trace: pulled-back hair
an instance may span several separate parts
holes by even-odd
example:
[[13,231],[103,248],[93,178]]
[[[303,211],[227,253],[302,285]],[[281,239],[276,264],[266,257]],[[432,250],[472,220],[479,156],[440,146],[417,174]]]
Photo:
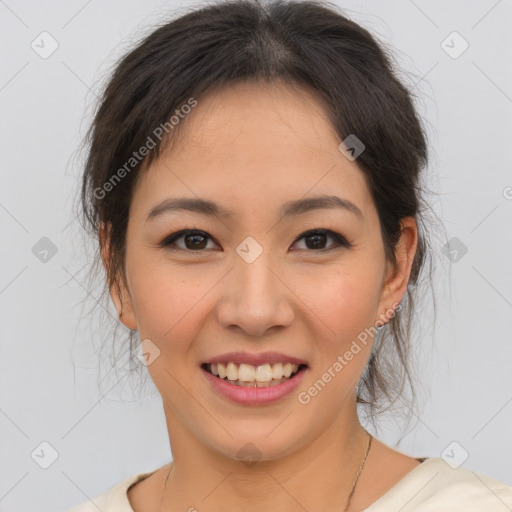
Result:
[[[414,395],[410,350],[417,301],[425,292],[418,286],[432,257],[424,216],[429,208],[424,200],[420,173],[427,163],[426,133],[413,105],[413,94],[400,81],[393,66],[391,53],[366,30],[351,20],[334,5],[321,0],[260,2],[256,0],[229,0],[193,8],[154,30],[118,62],[103,91],[85,140],[87,151],[81,191],[81,218],[83,227],[99,241],[95,266],[100,264],[100,248],[105,249],[107,273],[103,291],[108,301],[109,286],[117,286],[126,277],[124,264],[129,207],[137,181],[166,147],[174,141],[186,118],[159,138],[154,136],[156,127],[168,127],[170,118],[193,98],[198,102],[205,92],[245,81],[264,82],[284,81],[291,87],[306,88],[313,93],[323,107],[341,142],[353,133],[366,146],[355,162],[363,173],[378,213],[386,259],[396,267],[395,253],[401,232],[400,220],[411,215],[417,219],[419,240],[406,293],[395,315],[378,330],[371,355],[358,387],[358,403],[368,405],[371,417],[399,399],[404,401],[408,390]],[[143,367],[133,357],[139,341],[137,330],[130,330],[123,344],[129,351],[132,370]],[[150,135],[154,143],[143,160],[126,165],[138,150],[147,145]],[[104,227],[110,245],[104,247],[100,234]]]

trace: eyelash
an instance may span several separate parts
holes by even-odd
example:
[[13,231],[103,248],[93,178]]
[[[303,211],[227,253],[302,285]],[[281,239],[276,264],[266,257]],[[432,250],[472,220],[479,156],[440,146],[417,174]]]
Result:
[[[305,232],[295,239],[292,245],[296,243],[303,238],[316,235],[329,235],[336,243],[333,247],[322,249],[304,249],[309,252],[320,252],[325,253],[340,247],[350,248],[353,244],[349,242],[341,235],[333,231],[326,229],[313,229]],[[203,252],[207,249],[194,250],[171,247],[175,241],[188,235],[199,235],[213,240],[213,238],[204,231],[196,229],[185,229],[172,234],[165,238],[160,244],[159,246],[172,250],[182,251],[192,253],[198,253]]]

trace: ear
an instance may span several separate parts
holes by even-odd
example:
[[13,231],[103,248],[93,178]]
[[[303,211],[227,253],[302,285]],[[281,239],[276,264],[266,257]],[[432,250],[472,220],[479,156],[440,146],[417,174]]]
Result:
[[[137,324],[133,308],[131,296],[127,287],[123,276],[118,276],[119,286],[113,283],[109,286],[111,298],[114,304],[121,322],[127,327],[131,329],[137,329]],[[104,267],[108,276],[109,270],[109,264],[108,255],[109,249],[111,224],[109,222],[108,229],[103,222],[99,230],[99,236],[101,256]]]
[[378,316],[375,321],[376,326],[385,325],[393,315],[394,310],[400,309],[399,304],[403,297],[407,289],[412,266],[418,243],[418,231],[416,221],[414,217],[407,217],[401,220],[401,233],[398,245],[396,251],[397,269],[388,261],[386,273],[384,278],[381,290],[381,296],[379,305]]

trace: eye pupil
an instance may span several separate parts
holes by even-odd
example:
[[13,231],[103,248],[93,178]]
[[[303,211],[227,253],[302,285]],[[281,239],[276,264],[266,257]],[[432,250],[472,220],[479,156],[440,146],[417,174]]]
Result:
[[185,240],[189,242],[192,238],[193,240],[193,244],[194,245],[190,246],[186,243],[187,248],[192,249],[203,249],[204,247],[205,236],[198,234],[188,234],[190,235],[185,235]]
[[[311,247],[307,244],[309,248],[314,248],[318,249],[319,248],[324,248],[322,247],[317,247],[319,242],[321,246],[323,241],[325,245],[325,241],[326,235],[317,233],[313,234],[306,237],[306,240],[310,240],[312,239],[314,240],[313,245],[313,247]],[[324,240],[319,240],[319,238]]]

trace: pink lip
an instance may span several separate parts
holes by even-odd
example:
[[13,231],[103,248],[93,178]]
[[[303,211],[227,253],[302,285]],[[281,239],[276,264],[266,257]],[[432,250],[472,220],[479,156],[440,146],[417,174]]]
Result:
[[280,384],[266,387],[247,387],[231,384],[213,375],[203,368],[200,369],[214,389],[229,400],[242,405],[263,405],[273,403],[282,399],[291,393],[302,381],[307,370],[306,368],[300,371],[293,377]]
[[273,364],[281,362],[284,363],[289,363],[301,365],[302,364],[307,365],[307,361],[281,353],[269,351],[258,353],[252,353],[239,351],[227,353],[208,359],[203,363],[222,363],[226,364],[230,362],[233,362],[237,364],[249,364],[256,366],[268,363]]

